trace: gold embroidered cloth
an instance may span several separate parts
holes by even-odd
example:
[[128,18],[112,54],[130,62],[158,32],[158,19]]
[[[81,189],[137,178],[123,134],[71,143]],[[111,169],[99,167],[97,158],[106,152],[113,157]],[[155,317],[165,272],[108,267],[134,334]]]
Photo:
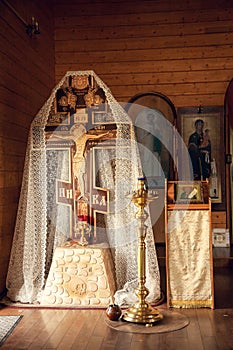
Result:
[[210,230],[210,212],[207,210],[174,210],[168,212],[167,248],[167,271],[168,305],[171,307],[195,308],[202,307],[213,307],[213,275],[212,248]]

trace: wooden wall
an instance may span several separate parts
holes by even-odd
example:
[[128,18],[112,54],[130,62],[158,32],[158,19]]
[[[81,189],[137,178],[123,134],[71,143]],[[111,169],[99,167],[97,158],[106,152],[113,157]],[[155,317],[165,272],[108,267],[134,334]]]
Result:
[[48,97],[55,83],[54,40],[53,16],[52,7],[45,1],[31,1],[9,0],[9,2],[23,19],[28,22],[31,22],[31,17],[35,16],[39,22],[41,33],[38,37],[30,37],[26,34],[24,24],[4,2],[0,1],[0,119],[0,231],[0,295],[5,287],[5,282],[14,228],[19,195],[21,183],[25,152],[29,128],[32,120],[35,115],[42,106]]
[[106,0],[56,0],[55,19],[56,80],[58,81],[68,70],[94,70],[99,76],[110,88],[117,101],[126,101],[134,95],[141,92],[156,91],[167,95],[176,107],[207,105],[223,105],[225,91],[228,84],[233,75],[233,2],[228,0],[196,0],[192,1],[178,0],[174,1],[166,0],[149,1],[129,0],[110,1]]

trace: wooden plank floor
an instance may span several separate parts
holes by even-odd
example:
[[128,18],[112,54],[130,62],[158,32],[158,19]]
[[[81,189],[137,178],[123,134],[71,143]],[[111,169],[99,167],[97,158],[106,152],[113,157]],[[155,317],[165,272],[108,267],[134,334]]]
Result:
[[115,349],[120,350],[148,350],[152,349],[169,350],[233,350],[233,309],[181,309],[176,311],[187,316],[190,322],[188,326],[181,330],[167,333],[157,334],[134,334],[117,331],[108,327],[105,322],[105,310],[80,310],[34,309],[32,308],[28,309],[4,307],[0,309],[0,315],[23,315],[22,319],[1,347],[2,350],[9,349],[13,350],[24,349],[36,350],[39,349],[77,350],[81,349],[94,350],[111,350]]

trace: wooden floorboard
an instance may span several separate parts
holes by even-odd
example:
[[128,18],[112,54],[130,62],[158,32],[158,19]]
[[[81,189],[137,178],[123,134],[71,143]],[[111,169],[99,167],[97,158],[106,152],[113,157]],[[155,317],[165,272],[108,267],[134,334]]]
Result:
[[159,334],[146,334],[128,333],[117,331],[108,327],[105,321],[105,310],[77,310],[33,309],[29,309],[2,307],[0,310],[0,315],[23,315],[22,319],[17,326],[3,344],[1,350],[9,349],[14,350],[23,349],[38,350],[42,349],[53,350],[100,350],[150,350],[154,349],[167,350],[233,350],[233,309],[181,309],[175,310],[189,318],[189,325],[183,329],[172,332]]

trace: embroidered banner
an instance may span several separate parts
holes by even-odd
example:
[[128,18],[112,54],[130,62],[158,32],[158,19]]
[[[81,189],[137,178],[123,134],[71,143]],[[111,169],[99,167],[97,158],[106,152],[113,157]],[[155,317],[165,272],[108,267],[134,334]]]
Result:
[[210,214],[209,210],[173,210],[168,212],[168,225],[166,241],[167,245],[167,281],[168,307],[175,307],[192,308],[207,307],[213,308],[213,271],[212,250],[210,226]]

